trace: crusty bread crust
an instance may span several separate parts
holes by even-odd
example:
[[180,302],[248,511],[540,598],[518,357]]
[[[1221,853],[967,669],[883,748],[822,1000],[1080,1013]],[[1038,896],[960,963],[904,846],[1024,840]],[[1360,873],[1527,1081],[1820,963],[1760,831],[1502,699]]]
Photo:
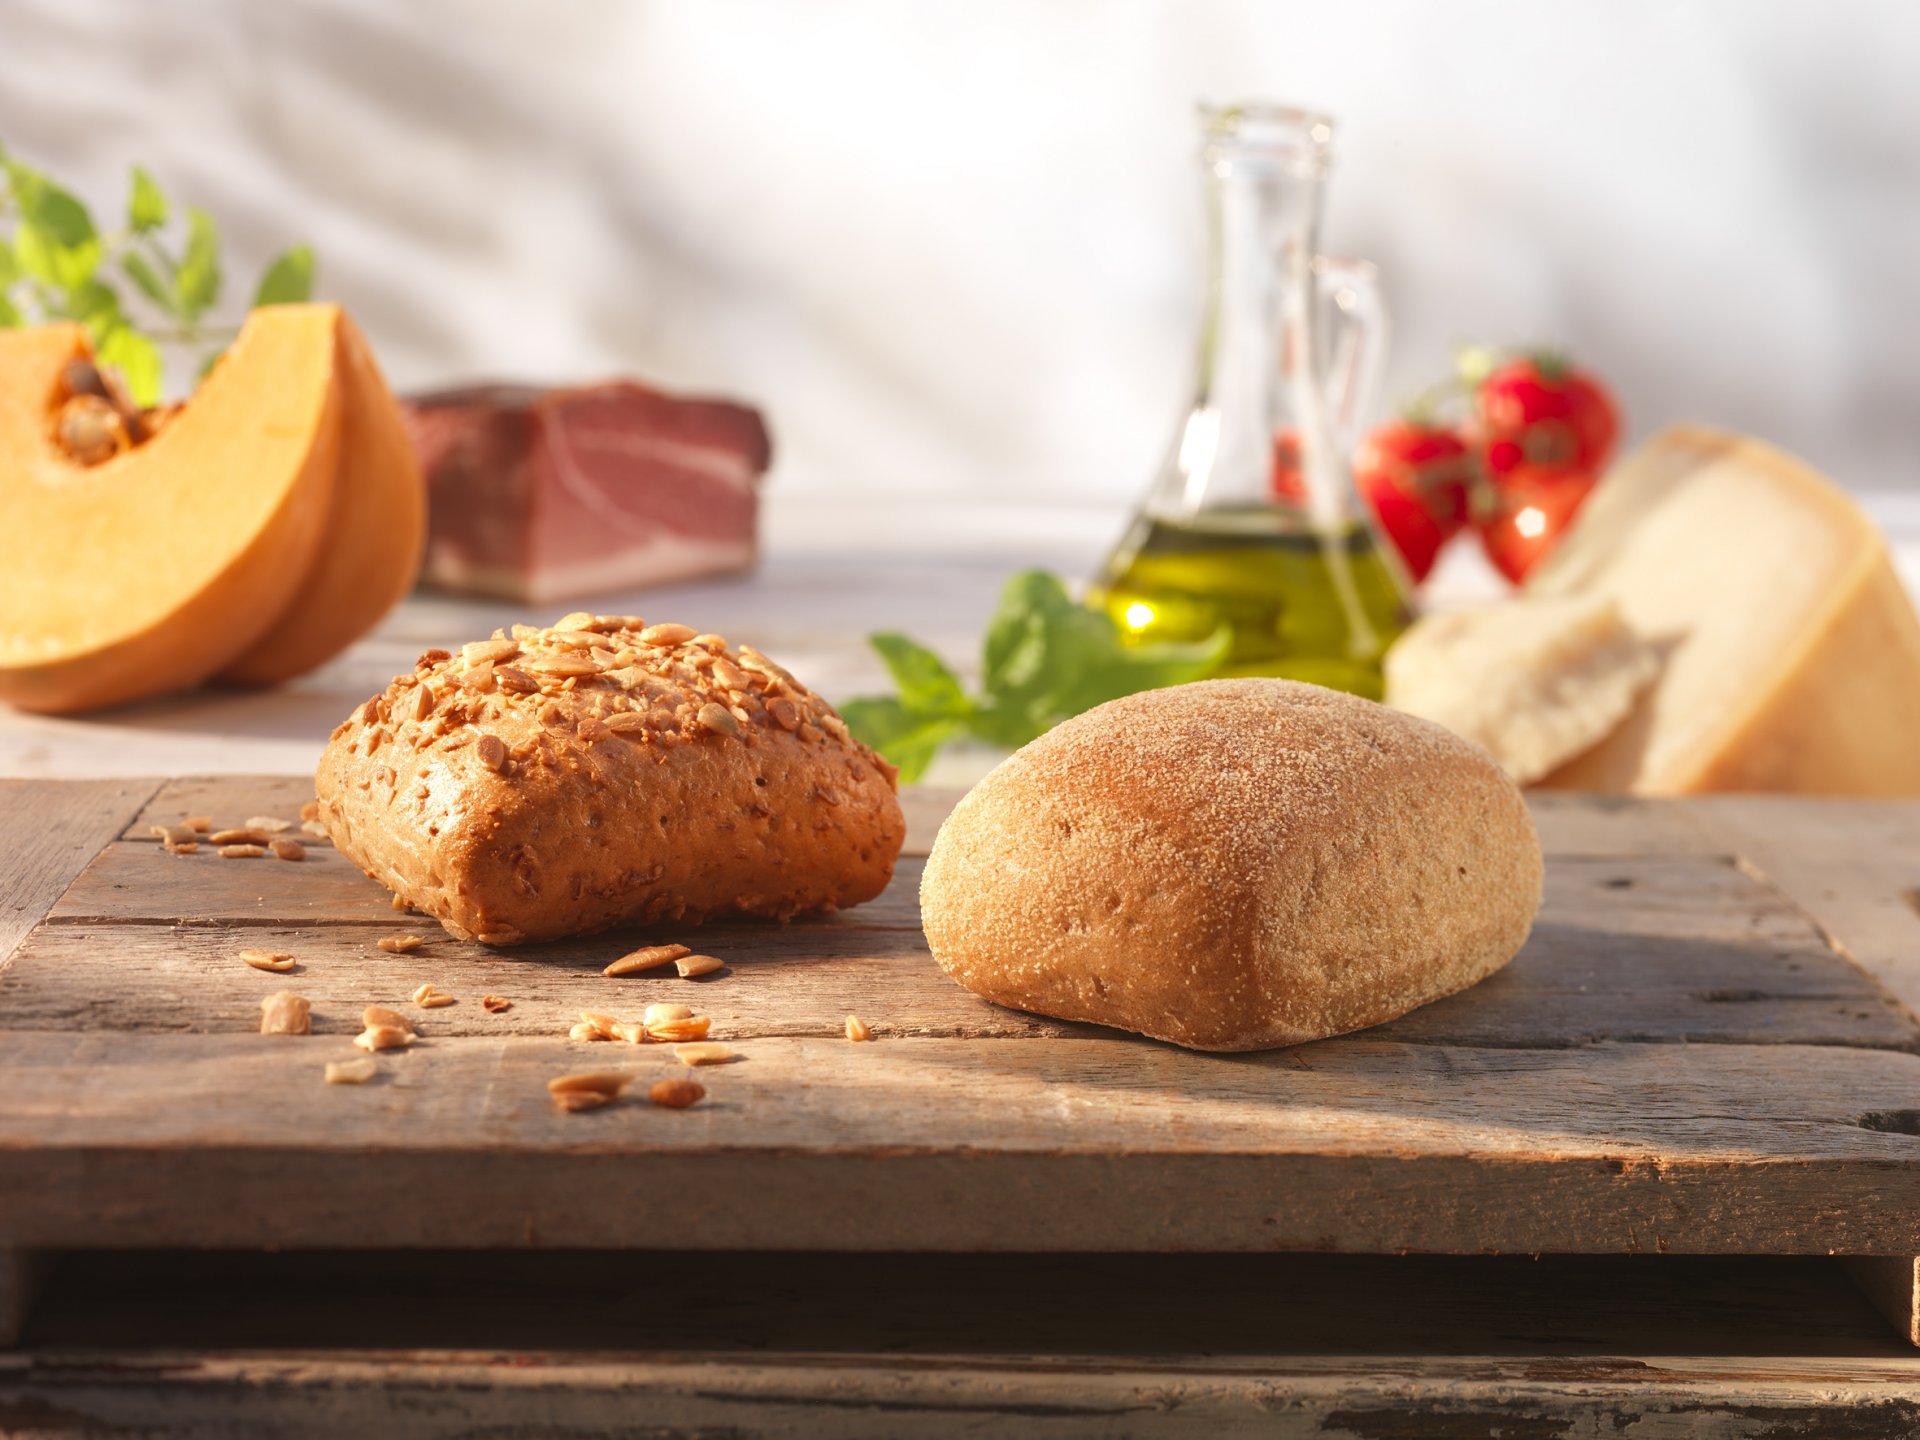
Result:
[[1052,1016],[1116,1026],[1197,1049],[1233,1052],[1297,1043],[1377,1024],[1473,984],[1502,966],[1524,943],[1542,895],[1543,867],[1537,837],[1520,792],[1485,752],[1436,725],[1358,698],[1293,681],[1253,679],[1200,682],[1114,700],[1061,725],[1004,761],[964,799],[938,835],[921,886],[923,921],[934,956],[954,978],[992,1001]]
[[827,703],[758,652],[676,626],[647,627],[637,618],[576,614],[543,631],[520,625],[452,655],[434,650],[335,731],[316,772],[320,816],[339,851],[457,937],[501,945],[591,932],[626,922],[689,921],[734,914],[782,918],[851,906],[877,896],[889,882],[905,829],[892,766],[855,741]]

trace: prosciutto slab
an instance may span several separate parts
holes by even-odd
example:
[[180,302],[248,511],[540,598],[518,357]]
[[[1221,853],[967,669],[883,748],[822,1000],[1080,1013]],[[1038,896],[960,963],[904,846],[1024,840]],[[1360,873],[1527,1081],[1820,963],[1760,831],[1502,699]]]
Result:
[[429,532],[423,577],[440,588],[545,604],[750,568],[757,549],[758,482],[772,458],[768,431],[756,410],[722,400],[673,397],[629,380],[575,388],[547,389],[521,385],[486,385],[414,397],[404,403],[408,428],[429,489]]

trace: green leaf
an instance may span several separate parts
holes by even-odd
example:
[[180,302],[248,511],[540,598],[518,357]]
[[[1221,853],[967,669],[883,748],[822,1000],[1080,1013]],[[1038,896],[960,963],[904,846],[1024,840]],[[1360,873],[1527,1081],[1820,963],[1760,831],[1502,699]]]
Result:
[[281,304],[304,303],[311,299],[315,265],[314,255],[310,246],[300,245],[291,248],[275,259],[264,274],[252,302],[254,307]]
[[0,328],[7,328],[16,327],[24,324],[24,318],[20,312],[4,294],[0,294]]
[[61,247],[76,248],[97,237],[89,211],[77,197],[55,184],[42,173],[17,161],[7,159],[4,163],[10,187],[25,221],[44,231]]
[[185,251],[174,281],[174,292],[178,313],[190,324],[218,300],[221,284],[217,228],[209,213],[198,207],[188,207],[189,232]]
[[170,207],[166,196],[145,169],[136,165],[132,169],[128,216],[129,227],[135,234],[143,234],[159,229],[167,222]]
[[176,314],[176,303],[172,290],[143,255],[129,252],[121,257],[121,267],[144,296],[170,315]]
[[962,719],[926,715],[911,710],[898,699],[888,697],[850,700],[839,707],[839,713],[855,737],[876,750],[899,769],[901,780],[912,784],[924,775],[942,746],[965,733],[966,725]]
[[70,243],[61,239],[59,232],[35,220],[23,218],[18,227],[14,243],[14,255],[22,272],[60,291],[73,291],[92,277],[99,264],[101,249],[99,239],[92,237]]
[[86,324],[96,343],[110,332],[126,323],[117,294],[108,286],[96,278],[87,278],[70,292],[66,309],[70,317]]
[[163,363],[157,347],[145,336],[123,324],[109,332],[95,346],[96,357],[101,363],[113,366],[119,371],[133,400],[142,407],[156,404],[162,395]]
[[901,703],[910,711],[927,716],[965,716],[971,708],[960,682],[937,654],[898,632],[880,632],[869,636],[870,643],[880,655],[895,682]]

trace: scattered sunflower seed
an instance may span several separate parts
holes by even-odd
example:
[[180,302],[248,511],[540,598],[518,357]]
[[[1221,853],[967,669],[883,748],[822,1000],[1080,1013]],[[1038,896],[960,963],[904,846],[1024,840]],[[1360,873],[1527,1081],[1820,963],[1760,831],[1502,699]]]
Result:
[[638,949],[612,962],[603,969],[602,974],[608,977],[619,977],[659,967],[689,954],[688,946],[676,944],[666,944]]
[[481,735],[476,745],[476,752],[483,764],[496,772],[503,772],[507,766],[509,755],[506,745],[496,735]]
[[587,1111],[605,1107],[617,1102],[617,1095],[591,1091],[567,1091],[554,1094],[552,1098],[561,1110],[570,1113]]
[[663,1042],[699,1041],[707,1039],[711,1026],[711,1016],[697,1015],[685,1019],[665,1021],[650,1024],[645,1028],[652,1039]]
[[482,997],[480,1002],[482,1009],[491,1014],[500,1014],[511,1008],[512,1001],[506,997],[498,995],[489,994]]
[[283,832],[293,827],[291,822],[277,817],[267,816],[253,816],[244,821],[246,829],[259,831],[269,835]]
[[682,1076],[657,1081],[649,1088],[648,1098],[654,1105],[669,1108],[687,1108],[702,1099],[707,1093],[704,1087],[697,1082]]
[[269,848],[276,858],[287,861],[303,861],[306,856],[305,847],[298,841],[284,837],[277,837],[269,842]]
[[372,1058],[368,1056],[340,1062],[328,1062],[325,1067],[325,1083],[332,1085],[343,1084],[355,1085],[365,1083],[374,1078],[378,1071],[378,1066]]
[[402,1014],[390,1008],[371,1004],[362,1011],[363,1028],[370,1029],[388,1027],[401,1029],[413,1034],[414,1028],[412,1021]]
[[261,1002],[262,1014],[259,1032],[264,1035],[308,1035],[311,1031],[311,1004],[307,999],[291,992],[281,991],[270,995]]
[[211,816],[197,815],[186,817],[181,823],[197,833],[203,833],[210,832],[214,826]]
[[242,962],[255,969],[277,973],[289,972],[296,968],[296,962],[290,954],[256,949],[250,949],[239,952],[238,957]]
[[590,1042],[610,1040],[610,1035],[594,1025],[583,1021],[573,1025],[569,1032],[569,1039],[578,1042]]
[[622,1071],[595,1071],[574,1073],[553,1078],[546,1083],[549,1093],[556,1094],[589,1092],[612,1096],[620,1094],[633,1078],[630,1073]]
[[725,962],[710,955],[699,954],[683,956],[675,961],[677,972],[683,978],[693,978],[711,973],[725,968]]
[[694,639],[696,632],[689,627],[681,624],[666,623],[647,627],[639,632],[638,638],[644,645],[660,647],[679,645]]
[[409,934],[381,937],[376,942],[377,949],[394,954],[409,953],[419,949],[427,943],[423,936]]
[[299,808],[299,818],[303,821],[318,820],[320,808],[317,799],[305,803]]
[[412,903],[400,895],[396,894],[391,897],[390,908],[401,913],[411,913],[413,909]]
[[698,1066],[728,1063],[737,1057],[735,1051],[723,1044],[712,1042],[700,1043],[684,1043],[675,1046],[675,1056],[688,1066]]
[[240,844],[264,845],[269,837],[267,833],[248,827],[232,827],[212,832],[207,838],[216,845]]
[[357,1047],[370,1052],[375,1052],[409,1047],[413,1042],[414,1036],[411,1030],[393,1026],[374,1026],[366,1029],[354,1038],[353,1042]]
[[858,1042],[871,1041],[874,1037],[872,1029],[856,1015],[848,1014],[845,1021],[845,1031],[847,1040]]
[[260,858],[268,853],[264,845],[242,843],[221,845],[216,852],[223,858]]
[[439,1008],[457,1003],[456,997],[448,993],[439,990],[429,982],[421,986],[413,995],[413,1003],[422,1008]]

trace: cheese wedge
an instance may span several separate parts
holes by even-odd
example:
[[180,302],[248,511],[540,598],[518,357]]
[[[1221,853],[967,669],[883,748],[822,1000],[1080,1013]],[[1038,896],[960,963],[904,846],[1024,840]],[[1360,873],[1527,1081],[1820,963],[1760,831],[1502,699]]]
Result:
[[1618,726],[1660,667],[1658,653],[1629,629],[1613,599],[1598,595],[1515,596],[1494,603],[1424,616],[1397,639],[1385,658],[1386,700],[1391,706],[1442,725],[1487,750],[1515,782],[1531,783],[1600,741]]
[[1597,488],[1563,542],[1525,588],[1529,596],[1586,596],[1612,599],[1629,626],[1664,657],[1659,675],[1609,737],[1554,771],[1542,783],[1562,788],[1655,795],[1740,790],[1889,796],[1920,794],[1920,622],[1874,526],[1843,493],[1799,461],[1765,444],[1701,428],[1666,430],[1628,458]]

